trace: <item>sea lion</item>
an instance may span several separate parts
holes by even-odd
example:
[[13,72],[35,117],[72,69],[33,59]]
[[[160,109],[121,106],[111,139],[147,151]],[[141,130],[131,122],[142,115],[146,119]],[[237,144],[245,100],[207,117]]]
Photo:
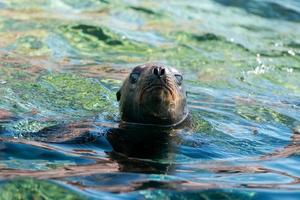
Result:
[[174,126],[179,124],[187,118],[188,112],[186,98],[186,94],[183,83],[183,76],[178,70],[158,63],[147,63],[135,67],[125,80],[119,91],[116,93],[117,99],[119,102],[119,107],[121,119],[123,124],[148,125],[160,127],[161,126]]

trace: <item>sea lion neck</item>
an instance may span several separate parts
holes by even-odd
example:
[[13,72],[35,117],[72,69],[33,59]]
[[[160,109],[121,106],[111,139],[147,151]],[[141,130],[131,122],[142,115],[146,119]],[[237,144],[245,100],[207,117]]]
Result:
[[119,91],[117,93],[117,99],[119,102],[120,113],[122,121],[132,123],[167,125],[171,125],[180,121],[187,114],[186,95],[182,81],[182,76],[180,72],[173,68],[157,63],[147,63],[143,65],[136,66],[127,77]]

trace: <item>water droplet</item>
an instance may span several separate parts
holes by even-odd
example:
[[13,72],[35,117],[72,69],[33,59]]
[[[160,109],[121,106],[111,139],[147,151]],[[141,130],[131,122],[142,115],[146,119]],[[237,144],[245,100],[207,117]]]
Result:
[[285,70],[289,73],[293,73],[293,68],[285,68]]
[[8,81],[2,80],[0,80],[0,84],[6,84],[7,82]]
[[293,56],[297,55],[296,54],[293,50],[289,50],[288,53]]

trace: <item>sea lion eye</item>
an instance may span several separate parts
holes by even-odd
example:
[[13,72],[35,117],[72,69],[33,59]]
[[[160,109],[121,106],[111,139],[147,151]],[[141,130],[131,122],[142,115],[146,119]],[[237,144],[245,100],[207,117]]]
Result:
[[133,84],[137,82],[140,74],[138,73],[131,73],[129,79],[130,79],[130,83]]
[[178,85],[181,85],[182,83],[183,79],[182,75],[178,74],[175,74],[175,77]]

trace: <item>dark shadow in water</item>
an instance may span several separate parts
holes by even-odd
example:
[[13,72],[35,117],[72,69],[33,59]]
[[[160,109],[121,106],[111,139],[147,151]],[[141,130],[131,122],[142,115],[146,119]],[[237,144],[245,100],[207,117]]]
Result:
[[85,34],[90,35],[97,38],[97,39],[102,41],[106,43],[108,45],[113,45],[111,46],[117,45],[121,45],[123,44],[122,41],[114,39],[109,35],[105,33],[101,27],[92,26],[88,25],[80,24],[82,25],[73,26],[72,28],[76,30],[80,30]]
[[172,131],[168,130],[153,128],[147,128],[135,127],[133,128],[126,128],[110,129],[107,135],[107,138],[113,149],[113,151],[108,153],[111,159],[115,161],[119,164],[120,171],[132,172],[155,173],[165,173],[171,171],[172,156],[177,147],[174,143],[175,136],[172,136]]
[[287,46],[293,48],[300,49],[300,43],[298,42],[292,41],[288,44],[287,45]]
[[107,4],[111,3],[107,0],[98,0],[102,3]]
[[157,13],[152,10],[148,8],[133,6],[128,7],[136,11],[141,12],[145,14],[152,15],[159,15]]
[[216,2],[226,6],[236,7],[244,10],[249,13],[262,17],[272,19],[284,20],[298,22],[300,21],[300,13],[290,8],[284,7],[284,6],[274,2],[268,2],[260,0],[246,0],[248,1],[242,0],[213,0]]

